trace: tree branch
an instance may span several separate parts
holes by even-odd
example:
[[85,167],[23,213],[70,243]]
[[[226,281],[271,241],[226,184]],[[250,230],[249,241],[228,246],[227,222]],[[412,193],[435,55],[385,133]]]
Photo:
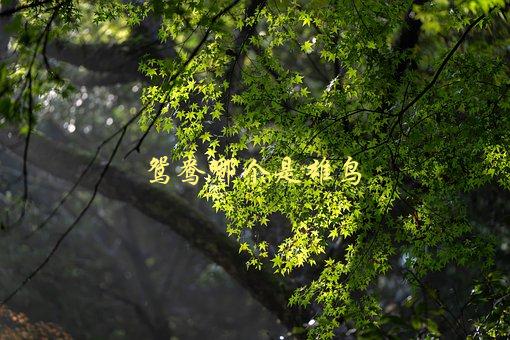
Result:
[[[245,288],[265,307],[276,315],[289,329],[304,322],[303,314],[292,310],[286,306],[291,292],[268,271],[246,270],[246,263],[247,258],[238,253],[238,245],[221,231],[222,229],[209,220],[199,211],[175,194],[132,178],[112,164],[97,191],[108,198],[125,202],[151,218],[168,226],[175,232],[213,261],[224,268],[229,275]],[[88,157],[61,145],[57,145],[44,137],[33,135],[32,150],[29,162],[53,175],[72,182],[76,181],[82,169],[86,167],[89,160]],[[20,136],[8,138],[8,134],[5,130],[0,133],[0,143],[19,156],[23,155],[19,144]],[[81,186],[88,189],[93,190],[103,167],[96,164],[89,169],[89,175],[82,179]]]
[[[74,228],[76,226],[92,204],[98,192],[99,187],[109,168],[117,152],[126,131],[126,128],[124,128],[106,164],[100,170],[99,178],[94,185],[92,194],[87,203],[73,222],[66,229],[63,234],[62,233],[49,253],[44,259],[5,299],[0,302],[0,305],[3,305],[10,301],[28,282],[38,274],[51,259],[67,236]],[[26,162],[25,157],[24,160]]]
[[26,9],[34,8],[46,4],[50,3],[54,0],[43,0],[39,1],[35,1],[24,5],[19,5],[21,6],[7,8],[6,10],[0,11],[0,17],[6,17],[11,16],[16,13],[22,11]]
[[[139,62],[143,56],[148,55],[158,58],[172,58],[176,56],[175,49],[160,45],[157,41],[152,41],[141,44],[124,43],[120,44],[76,44],[61,40],[56,40],[49,43],[45,52],[48,57],[76,66],[83,67],[90,71],[108,74],[106,78],[110,78],[125,82],[145,79],[138,69]],[[122,78],[117,75],[122,73]]]
[[486,17],[484,13],[469,24],[460,38],[455,45],[449,52],[444,59],[439,67],[436,71],[432,80],[423,88],[421,92],[408,103],[399,113],[400,116],[405,114],[406,111],[410,108],[417,102],[434,86],[443,70],[444,70],[449,61],[467,37],[470,32],[480,21]]

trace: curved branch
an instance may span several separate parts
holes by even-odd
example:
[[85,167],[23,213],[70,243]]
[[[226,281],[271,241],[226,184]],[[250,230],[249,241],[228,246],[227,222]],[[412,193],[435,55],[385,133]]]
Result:
[[469,24],[460,38],[455,45],[449,52],[443,60],[441,64],[434,74],[433,78],[422,90],[419,94],[415,97],[400,111],[399,115],[401,116],[417,102],[434,86],[443,70],[444,70],[449,61],[467,37],[470,32],[480,21],[486,17],[484,13]]
[[143,44],[124,43],[120,44],[108,44],[104,43],[94,44],[77,44],[61,40],[56,40],[48,44],[46,51],[46,55],[50,58],[76,66],[83,67],[90,71],[104,73],[108,73],[112,76],[116,76],[116,74],[122,74],[123,80],[139,80],[144,79],[143,75],[138,72],[138,66],[140,61],[143,56],[148,55],[158,58],[176,57],[176,53],[173,47],[163,46],[154,41]]
[[[294,326],[302,324],[304,320],[303,314],[286,307],[291,292],[271,273],[267,271],[246,270],[246,263],[247,258],[238,253],[238,244],[226,236],[221,230],[223,229],[208,219],[199,211],[177,195],[173,193],[134,179],[112,164],[97,191],[108,198],[126,202],[147,216],[167,226],[213,261],[219,265],[235,280],[246,289],[265,307],[272,312],[290,329]],[[74,182],[80,174],[80,170],[87,166],[88,157],[66,147],[52,142],[45,137],[33,135],[32,152],[29,161],[41,169],[53,175],[69,181]],[[5,130],[0,133],[0,144],[20,156],[22,151],[18,142],[21,137],[9,137]],[[93,190],[103,166],[95,164],[91,168],[87,177],[83,179],[81,183],[82,187]]]
[[26,4],[14,7],[7,8],[6,10],[0,11],[0,17],[6,17],[11,16],[16,13],[27,9],[33,8],[44,5],[50,3],[54,0],[42,0],[40,1],[35,1],[31,3]]

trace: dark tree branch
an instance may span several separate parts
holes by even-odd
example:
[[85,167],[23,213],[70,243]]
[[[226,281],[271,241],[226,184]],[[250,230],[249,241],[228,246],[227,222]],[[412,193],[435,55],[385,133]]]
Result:
[[433,88],[449,61],[465,40],[470,32],[480,21],[487,16],[483,14],[471,22],[467,27],[462,35],[454,46],[449,52],[443,60],[438,68],[435,73],[432,80],[424,87],[420,93],[411,100],[407,105],[403,105],[402,109],[398,112],[397,117],[395,121],[389,129],[388,137],[379,143],[375,145],[370,146],[353,153],[353,157],[364,152],[378,148],[391,142],[393,133],[396,127],[396,126],[400,124],[406,112],[415,104],[427,93]]
[[[289,329],[304,322],[304,315],[287,307],[288,299],[291,293],[284,285],[282,281],[276,279],[273,274],[265,270],[259,271],[246,269],[246,262],[247,258],[238,253],[238,244],[229,238],[222,232],[222,228],[216,225],[209,220],[199,211],[175,194],[146,183],[134,180],[112,164],[97,191],[108,198],[128,203],[147,216],[168,226],[175,232],[210,259],[223,267],[226,272],[253,295],[261,304],[276,315]],[[32,151],[29,161],[38,167],[58,177],[72,182],[76,181],[81,169],[86,168],[89,158],[65,147],[54,143],[41,136],[33,136]],[[89,171],[89,175],[82,180],[80,186],[93,190],[97,181],[97,174],[101,173],[102,167],[94,164]],[[7,132],[3,131],[0,135],[0,143],[15,153],[21,155],[19,144],[15,142],[19,137],[8,138]]]
[[[256,32],[257,21],[250,26],[244,26],[243,28],[235,40],[234,47],[234,59],[229,67],[229,70],[226,77],[229,84],[225,95],[224,104],[226,108],[226,116],[229,117],[229,108],[231,104],[230,100],[235,87],[233,82],[237,81],[240,77],[241,70],[243,66],[243,60],[245,53],[242,51],[246,43]],[[248,6],[245,11],[245,21],[249,18],[255,15],[256,12],[267,5],[266,0],[253,0]]]
[[406,112],[412,107],[424,96],[433,88],[439,78],[439,77],[446,67],[448,63],[455,53],[460,47],[467,37],[473,28],[482,20],[488,15],[482,14],[468,25],[459,39],[452,49],[448,53],[441,63],[439,67],[436,71],[432,79],[409,103],[402,107],[402,108],[398,113],[396,121],[392,125],[390,129],[389,128],[388,138],[390,138],[397,125],[400,125],[403,119]]
[[28,67],[28,71],[24,81],[24,85],[20,95],[22,95],[26,85],[28,84],[28,102],[27,117],[28,129],[25,141],[25,146],[23,156],[23,192],[21,212],[19,217],[15,224],[16,224],[22,221],[25,215],[28,201],[28,166],[27,162],[30,140],[32,133],[34,122],[34,105],[33,101],[34,97],[32,84],[33,80],[32,68],[34,64],[39,48],[44,36],[49,34],[53,20],[54,20],[60,8],[60,4],[54,8],[54,9],[52,14],[38,38]]
[[[146,79],[142,76],[138,70],[140,59],[146,55],[157,58],[172,58],[177,55],[173,47],[163,46],[156,41],[135,44],[131,43],[113,44],[76,44],[60,40],[55,40],[47,45],[45,52],[47,57],[76,66],[80,66],[85,68],[90,71],[101,73],[105,73],[124,82]],[[118,74],[123,76],[119,79]]]
[[112,86],[118,84],[123,84],[140,81],[144,82],[148,80],[140,73],[125,72],[121,71],[117,72],[101,72],[87,71],[83,74],[65,74],[65,78],[71,83],[75,86],[79,87],[82,86],[90,87],[97,86]]
[[140,152],[141,145],[160,116],[162,112],[162,106],[172,89],[175,84],[174,82],[182,73],[203,47],[213,29],[213,27],[220,18],[227,13],[238,4],[241,0],[235,0],[211,18],[209,25],[205,33],[200,41],[191,52],[185,62],[181,64],[178,70],[169,77],[163,81],[163,86],[165,83],[169,84],[169,87],[164,94],[162,99],[160,108],[156,114],[152,119],[147,129],[134,147],[128,151],[124,157],[125,160],[131,153],[135,151]]
[[27,76],[28,80],[28,108],[27,113],[28,129],[27,134],[25,138],[25,144],[23,152],[23,171],[22,169],[23,177],[23,192],[21,213],[18,221],[22,221],[25,215],[28,201],[28,163],[27,161],[30,142],[30,138],[32,134],[34,114],[33,113],[33,103],[32,80],[32,75],[30,69]]
[[101,150],[104,147],[120,133],[124,133],[124,132],[143,112],[148,106],[144,106],[119,129],[107,138],[102,141],[97,147],[93,156],[87,163],[87,164],[81,172],[78,178],[74,181],[73,185],[69,191],[63,195],[60,201],[46,218],[27,236],[27,238],[31,237],[35,233],[43,229],[67,200],[80,184],[97,159]]
[[449,61],[455,53],[465,40],[470,32],[480,21],[486,17],[484,13],[469,24],[460,38],[452,49],[451,49],[442,62],[440,66],[436,71],[433,78],[423,89],[418,95],[414,98],[400,111],[399,115],[401,116],[418,101],[434,86],[443,70],[444,70]]
[[107,172],[116,154],[126,132],[126,126],[122,131],[122,132],[108,161],[102,169],[98,179],[94,186],[92,194],[89,200],[78,216],[76,218],[61,235],[49,253],[39,265],[0,303],[1,306],[7,303],[33,278],[38,274],[51,259],[67,236],[74,228],[76,226],[92,204],[98,192],[99,187]]
[[34,2],[23,5],[18,6],[16,7],[12,7],[2,11],[0,11],[0,17],[7,17],[24,10],[41,6],[45,4],[51,3],[54,0],[43,0],[39,1],[34,1]]
[[[85,76],[71,77],[71,82],[76,85],[95,86],[93,85],[105,86],[134,81],[147,80],[143,75],[138,72],[138,64],[143,56],[148,55],[158,58],[173,58],[177,56],[172,42],[161,44],[150,29],[155,23],[144,21],[135,35],[128,42],[120,44],[77,44],[62,40],[49,41],[49,28],[43,30],[44,40],[42,55],[44,64],[51,75],[58,79],[58,75],[52,72],[49,58],[76,66],[83,67],[89,71]],[[4,60],[8,42],[11,34],[3,29],[11,19],[10,13],[14,13],[24,9],[35,7],[52,2],[53,1],[37,1],[30,4],[17,7],[13,5],[0,13],[5,13],[5,18],[0,19],[0,48],[0,55]],[[50,23],[54,20],[56,11],[64,4],[61,2],[52,7],[54,11]]]

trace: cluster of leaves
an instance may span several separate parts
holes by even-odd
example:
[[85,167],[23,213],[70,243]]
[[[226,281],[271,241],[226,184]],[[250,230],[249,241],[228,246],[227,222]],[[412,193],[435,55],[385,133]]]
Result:
[[[492,265],[494,240],[478,233],[467,218],[464,195],[491,182],[510,189],[510,138],[508,66],[504,61],[509,34],[504,22],[508,6],[503,0],[450,1],[250,1],[197,1],[167,2],[157,0],[141,2],[99,1],[95,9],[97,22],[120,20],[134,26],[150,15],[161,17],[159,40],[173,42],[177,56],[166,59],[143,59],[139,70],[152,81],[142,92],[142,101],[148,108],[139,121],[144,132],[154,126],[158,132],[175,134],[177,141],[172,154],[174,160],[196,158],[201,162],[232,158],[238,165],[255,156],[262,167],[276,173],[283,157],[293,158],[296,174],[315,158],[330,161],[332,180],[322,183],[308,179],[298,184],[261,178],[256,184],[240,174],[228,182],[216,176],[207,177],[199,193],[227,216],[229,233],[240,241],[240,250],[251,255],[249,266],[272,265],[276,272],[287,276],[303,266],[320,266],[322,270],[315,280],[295,292],[290,304],[308,306],[316,302],[322,307],[317,326],[309,332],[311,337],[331,338],[342,321],[351,320],[360,328],[376,323],[381,309],[370,289],[375,278],[388,272],[395,257],[401,257],[405,267],[420,277],[451,264],[476,264],[484,271]],[[276,245],[258,237],[258,231],[267,227],[275,214],[286,219],[290,235]],[[350,155],[359,162],[363,180],[356,187],[341,181],[341,164]],[[11,74],[9,81],[24,80],[32,65]],[[419,19],[425,34],[412,38],[406,37]],[[71,14],[64,22],[77,22]],[[39,29],[44,28],[44,20],[39,19]]]
[[0,106],[3,118],[0,124],[11,123],[22,124],[22,133],[28,133],[29,125],[35,126],[36,115],[34,114],[38,109],[37,97],[52,90],[56,90],[64,96],[68,95],[72,91],[72,87],[62,82],[57,73],[50,64],[46,53],[48,41],[66,34],[76,28],[80,20],[80,12],[72,1],[64,1],[54,3],[49,2],[47,7],[43,6],[28,7],[22,14],[4,20],[3,28],[10,36],[9,44],[5,59],[0,64]]
[[[179,60],[148,60],[140,69],[155,82],[144,90],[143,101],[163,108],[145,115],[140,122],[145,130],[154,119],[158,131],[175,133],[178,141],[173,153],[174,158],[195,157],[202,159],[234,158],[240,163],[255,155],[264,168],[277,172],[280,159],[288,155],[296,160],[296,169],[304,167],[311,159],[324,157],[333,164],[333,181],[321,184],[310,180],[300,184],[262,179],[255,183],[240,175],[227,184],[222,178],[209,176],[199,193],[227,216],[229,233],[241,241],[240,250],[251,254],[249,265],[260,268],[268,258],[277,273],[287,275],[299,267],[321,263],[324,268],[317,279],[296,292],[290,303],[307,306],[317,301],[323,309],[317,327],[310,331],[310,336],[332,337],[336,328],[346,319],[353,320],[361,327],[377,318],[379,306],[373,295],[359,296],[358,292],[366,292],[376,277],[389,271],[391,257],[403,256],[406,266],[421,276],[443,268],[450,263],[462,265],[475,261],[485,268],[492,264],[493,243],[475,232],[467,219],[462,194],[496,180],[508,188],[508,80],[508,69],[500,58],[506,39],[490,44],[483,39],[465,42],[463,50],[453,55],[446,69],[442,64],[464,30],[478,16],[485,14],[487,18],[474,29],[479,36],[499,19],[495,6],[504,5],[503,1],[439,2],[415,6],[414,16],[424,21],[424,50],[396,48],[398,36],[406,27],[404,20],[413,4],[409,1],[336,2],[331,8],[324,1],[290,2],[280,8],[277,3],[254,2],[259,5],[252,8],[217,0],[207,11],[192,1],[178,6],[160,4],[159,13],[163,16],[160,37],[178,42]],[[278,244],[271,244],[257,236],[275,214],[286,217],[291,235]],[[356,188],[341,182],[338,163],[351,154],[360,162],[363,180]],[[440,80],[421,94],[433,78],[435,70],[440,70]],[[228,15],[217,17],[227,7]],[[341,252],[334,243],[341,240]],[[448,34],[445,43],[439,36]]]
[[475,285],[471,293],[471,298],[470,302],[480,306],[484,306],[488,304],[489,308],[485,312],[485,316],[475,323],[475,330],[473,338],[491,337],[492,338],[504,337],[510,335],[510,305],[507,300],[510,296],[510,285],[508,281],[508,277],[499,272],[491,272],[485,281]]

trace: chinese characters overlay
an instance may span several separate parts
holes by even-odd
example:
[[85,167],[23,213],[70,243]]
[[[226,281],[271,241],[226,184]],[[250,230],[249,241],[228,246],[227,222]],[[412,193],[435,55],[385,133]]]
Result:
[[[265,178],[274,177],[277,182],[282,181],[297,184],[303,181],[296,178],[293,163],[291,158],[287,156],[282,159],[280,170],[272,174],[257,163],[257,159],[250,159],[241,175],[255,185]],[[209,169],[212,175],[229,185],[232,178],[235,177],[239,164],[239,160],[233,158],[227,159],[223,157],[219,159],[213,159],[209,161]],[[312,164],[306,165],[305,174],[311,179],[322,184],[327,181],[333,179],[331,175],[332,171],[330,161],[325,158],[321,160],[314,160]],[[195,158],[188,156],[181,167],[181,172],[176,176],[183,177],[181,181],[195,186],[199,180],[199,174],[204,175],[205,171],[199,169]],[[159,158],[153,157],[150,162],[150,167],[149,172],[153,172],[153,178],[148,182],[152,183],[167,184],[170,180],[169,176],[165,174],[165,168],[169,165],[167,156],[163,156]],[[358,167],[358,163],[349,156],[342,168],[344,170],[342,182],[347,182],[353,185],[359,184],[361,177],[361,173],[357,171]]]

